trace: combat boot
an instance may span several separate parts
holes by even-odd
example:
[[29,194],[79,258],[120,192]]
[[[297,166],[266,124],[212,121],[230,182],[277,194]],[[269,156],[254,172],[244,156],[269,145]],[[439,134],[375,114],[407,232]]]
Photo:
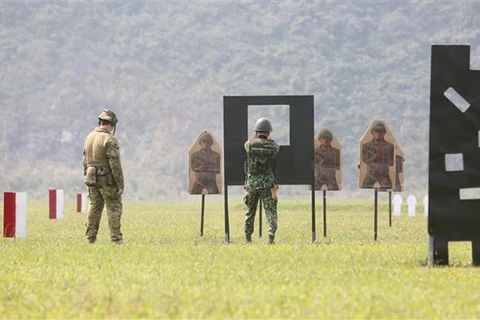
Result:
[[269,235],[268,244],[274,244],[274,235]]

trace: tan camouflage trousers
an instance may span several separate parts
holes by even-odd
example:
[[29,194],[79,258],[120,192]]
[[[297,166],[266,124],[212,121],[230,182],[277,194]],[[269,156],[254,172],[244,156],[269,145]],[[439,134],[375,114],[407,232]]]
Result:
[[110,241],[118,243],[123,240],[123,236],[121,232],[121,217],[123,210],[122,199],[120,195],[117,194],[118,190],[115,185],[108,185],[106,176],[97,176],[97,185],[94,187],[89,187],[88,190],[89,203],[87,224],[86,233],[87,240],[92,243],[96,241],[103,209],[106,207],[109,228],[110,230]]
[[269,236],[274,236],[277,229],[277,205],[278,199],[272,197],[271,189],[260,189],[258,190],[249,190],[244,198],[244,203],[246,204],[247,208],[245,223],[245,228],[244,230],[247,237],[254,233],[254,222],[258,203],[261,198],[268,224],[268,232]]

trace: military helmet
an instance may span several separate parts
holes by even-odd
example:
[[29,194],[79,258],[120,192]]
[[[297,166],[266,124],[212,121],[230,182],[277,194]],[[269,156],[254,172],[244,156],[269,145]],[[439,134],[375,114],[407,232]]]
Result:
[[118,122],[118,119],[114,111],[110,109],[103,109],[101,114],[98,117],[99,120],[102,120],[110,122],[115,127]]
[[265,131],[272,132],[273,130],[272,126],[270,122],[267,118],[261,117],[263,118],[260,118],[256,121],[254,129],[255,131],[259,131],[263,132]]
[[204,142],[205,142],[211,145],[213,144],[213,139],[211,135],[211,134],[206,131],[205,131],[201,133],[199,139],[199,143]]
[[328,130],[324,130],[320,133],[319,138],[319,139],[324,138],[326,138],[330,140],[330,142],[333,138],[333,137],[332,133]]
[[385,133],[386,131],[386,129],[383,123],[378,123],[372,128],[371,132],[373,133],[375,131],[381,131]]

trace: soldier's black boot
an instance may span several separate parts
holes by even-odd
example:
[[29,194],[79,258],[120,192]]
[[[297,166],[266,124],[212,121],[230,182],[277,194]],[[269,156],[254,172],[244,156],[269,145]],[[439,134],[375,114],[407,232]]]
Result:
[[268,243],[270,244],[274,244],[274,235],[269,235],[269,238]]
[[251,234],[246,234],[246,243],[251,243],[252,242],[252,238]]

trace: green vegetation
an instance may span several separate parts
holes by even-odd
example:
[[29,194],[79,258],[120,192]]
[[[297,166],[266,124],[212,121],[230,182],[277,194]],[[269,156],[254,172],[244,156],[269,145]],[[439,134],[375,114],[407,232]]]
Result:
[[309,202],[286,201],[279,203],[279,227],[276,245],[266,245],[266,236],[259,238],[257,229],[252,244],[246,245],[243,240],[243,205],[239,202],[230,203],[231,244],[224,244],[223,205],[207,202],[203,237],[199,237],[200,217],[200,197],[197,203],[171,204],[149,203],[126,203],[123,224],[125,244],[121,246],[109,244],[106,216],[102,221],[98,242],[93,245],[86,244],[83,237],[85,214],[77,213],[73,204],[68,202],[64,220],[49,220],[47,204],[28,203],[28,236],[23,239],[1,239],[0,314],[6,319],[60,318],[64,319],[117,318],[127,319],[140,318],[232,318],[236,319],[297,318],[440,319],[478,318],[479,280],[477,269],[471,266],[470,243],[453,243],[450,247],[450,267],[428,267],[426,263],[428,239],[425,216],[407,217],[405,209],[401,217],[393,217],[393,227],[388,227],[388,207],[382,202],[379,209],[378,241],[373,241],[373,204],[364,202],[328,203],[328,236],[323,238],[322,207],[317,207],[317,243],[311,244],[311,220]]

